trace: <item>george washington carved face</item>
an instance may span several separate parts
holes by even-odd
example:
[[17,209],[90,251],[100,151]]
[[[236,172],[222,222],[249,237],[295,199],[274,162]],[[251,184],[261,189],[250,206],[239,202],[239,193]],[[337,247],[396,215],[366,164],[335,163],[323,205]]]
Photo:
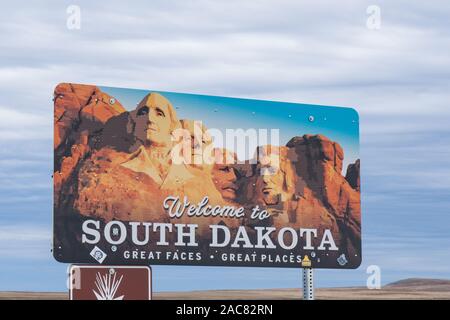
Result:
[[141,140],[144,144],[148,144],[158,146],[171,146],[172,143],[171,134],[180,125],[173,107],[169,101],[161,95],[157,93],[151,93],[146,96],[138,105],[136,109],[130,114],[135,123],[134,133],[137,139]]

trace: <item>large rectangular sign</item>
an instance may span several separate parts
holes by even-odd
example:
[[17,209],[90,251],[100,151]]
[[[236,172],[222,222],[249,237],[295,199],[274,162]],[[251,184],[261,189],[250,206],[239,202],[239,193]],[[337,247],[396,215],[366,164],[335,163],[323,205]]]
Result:
[[146,90],[127,89],[64,83],[56,86],[54,94],[54,254],[56,260],[67,263],[89,263],[112,264],[291,267],[311,266],[315,268],[357,268],[361,261],[361,225],[359,163],[359,117],[354,109],[291,103],[231,98]]

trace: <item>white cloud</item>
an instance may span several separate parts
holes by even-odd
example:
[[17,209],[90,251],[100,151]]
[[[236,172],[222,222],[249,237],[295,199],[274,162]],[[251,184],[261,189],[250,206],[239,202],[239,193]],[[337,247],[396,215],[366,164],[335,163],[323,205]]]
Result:
[[52,231],[49,229],[32,225],[18,224],[13,225],[0,225],[0,254],[3,258],[34,259],[47,259],[50,254]]
[[13,109],[12,107],[0,107],[0,141],[48,139],[52,138],[51,130],[52,118],[50,118],[38,113],[24,112],[17,109]]
[[21,224],[17,225],[0,225],[0,243],[4,242],[15,241],[47,241],[51,239],[51,231],[43,227],[37,227],[33,225],[26,225]]

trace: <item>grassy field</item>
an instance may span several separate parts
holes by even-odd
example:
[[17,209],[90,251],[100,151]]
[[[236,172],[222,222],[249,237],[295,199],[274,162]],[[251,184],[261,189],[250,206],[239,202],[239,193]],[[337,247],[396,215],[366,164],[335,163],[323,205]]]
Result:
[[[426,279],[407,279],[384,286],[381,290],[372,290],[362,287],[336,288],[319,288],[315,290],[316,299],[331,300],[335,299],[354,300],[393,299],[450,299],[450,280]],[[201,299],[199,300],[218,299],[230,300],[241,299],[301,299],[302,295],[302,290],[298,288],[296,289],[278,289],[256,290],[222,290],[200,291],[172,292],[154,292],[154,300],[162,300],[167,299],[182,300]],[[0,299],[40,299],[63,300],[68,299],[68,293],[40,292],[0,292]]]

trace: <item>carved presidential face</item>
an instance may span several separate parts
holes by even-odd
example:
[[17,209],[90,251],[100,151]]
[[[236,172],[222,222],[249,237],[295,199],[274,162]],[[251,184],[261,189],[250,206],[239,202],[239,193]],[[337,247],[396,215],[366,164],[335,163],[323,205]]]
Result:
[[189,137],[190,143],[189,147],[190,149],[190,157],[186,162],[195,167],[204,169],[211,172],[213,165],[213,159],[208,161],[206,152],[210,152],[213,157],[211,143],[212,145],[212,138],[209,134],[206,128],[201,121],[188,120],[184,119],[180,120],[182,129],[186,130]]
[[214,165],[213,172],[213,177],[216,187],[219,191],[224,199],[231,200],[236,200],[237,196],[238,187],[237,183],[238,175],[237,171],[229,165],[224,164],[222,165]]
[[279,203],[282,196],[285,191],[285,175],[280,166],[280,157],[277,149],[272,153],[267,153],[264,149],[257,166],[257,174],[255,186],[256,198],[268,205],[275,205]]
[[273,205],[278,204],[283,193],[285,191],[283,187],[284,185],[284,174],[279,168],[269,167],[262,167],[260,174],[257,178],[256,185],[257,192],[267,205]]
[[156,93],[153,93],[146,96],[140,103],[132,115],[135,122],[135,136],[145,143],[158,146],[170,146],[172,142],[171,139],[171,135],[174,125],[177,121],[173,108],[169,101],[162,96]]
[[239,186],[237,182],[239,177],[239,173],[232,165],[236,160],[236,155],[224,149],[214,149],[216,163],[214,166],[212,171],[213,179],[216,187],[221,194],[224,199],[234,201],[237,199]]

